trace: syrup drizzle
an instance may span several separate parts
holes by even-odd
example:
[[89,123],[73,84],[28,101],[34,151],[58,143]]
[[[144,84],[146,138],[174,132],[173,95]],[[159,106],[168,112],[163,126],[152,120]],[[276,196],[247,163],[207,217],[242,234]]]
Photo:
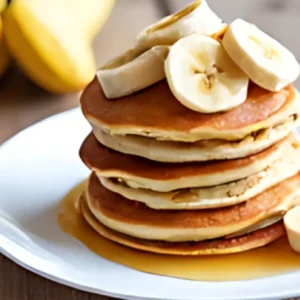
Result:
[[136,250],[111,242],[102,237],[89,226],[82,217],[76,208],[76,202],[86,185],[86,180],[73,189],[61,202],[61,211],[58,217],[58,222],[61,229],[66,233],[77,239],[93,252],[109,260],[131,268],[149,273],[174,277],[193,280],[212,281],[248,280],[277,275],[300,270],[300,256],[291,249],[287,240],[285,237],[267,246],[260,248],[236,254],[223,255],[217,256],[189,257],[171,256],[149,253]]

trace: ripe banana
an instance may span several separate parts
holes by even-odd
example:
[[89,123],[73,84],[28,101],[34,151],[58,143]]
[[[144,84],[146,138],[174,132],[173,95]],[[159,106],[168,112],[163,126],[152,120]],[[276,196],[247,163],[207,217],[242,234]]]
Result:
[[165,78],[164,69],[164,60],[168,54],[169,46],[173,44],[181,38],[195,32],[206,35],[212,35],[216,38],[223,33],[227,25],[223,23],[221,19],[210,9],[205,0],[197,0],[182,10],[161,20],[157,23],[145,28],[137,37],[136,45],[131,49],[103,65],[97,72],[97,76],[100,83],[107,98],[115,98],[125,96],[147,87]]
[[[89,6],[89,1],[71,1],[67,0],[63,1],[59,0],[46,1],[34,0],[13,0],[4,14],[5,37],[9,48],[18,63],[31,79],[46,90],[56,93],[64,93],[77,91],[82,89],[92,80],[95,75],[96,69],[93,51],[91,45],[92,32],[86,31],[91,29],[91,23],[87,23],[89,18],[86,16],[79,18],[79,3],[81,3],[81,7]],[[99,19],[106,19],[112,10],[108,3],[112,4],[115,0],[99,0],[99,2],[108,2],[104,6],[108,11],[99,11],[95,10],[94,15],[97,15]],[[95,21],[97,18],[91,18]]]
[[165,70],[168,83],[172,92],[179,102],[190,109],[196,111],[204,113],[212,113],[231,109],[246,101],[249,79],[246,74],[238,68],[238,67],[227,54],[221,44],[213,38],[196,33],[181,39],[172,46],[165,62]]
[[105,24],[111,14],[113,8],[115,4],[115,0],[63,0],[67,1],[70,6],[77,16],[79,24],[81,24],[84,28],[84,32],[86,32],[89,40],[93,40],[99,31]]
[[284,223],[286,230],[289,242],[292,249],[300,254],[300,206],[294,208],[285,214],[284,219]]
[[247,22],[241,19],[237,19],[230,24],[222,40],[223,46],[228,54],[233,60],[249,77],[256,84],[270,91],[278,91],[295,81],[299,75],[300,71],[299,65],[294,55],[287,49],[277,41],[254,25]]
[[7,5],[7,0],[0,0],[0,13],[2,13],[6,7]]

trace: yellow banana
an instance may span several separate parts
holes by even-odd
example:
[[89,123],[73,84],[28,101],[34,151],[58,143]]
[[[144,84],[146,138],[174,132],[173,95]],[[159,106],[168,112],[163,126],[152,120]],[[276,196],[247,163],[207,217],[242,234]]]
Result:
[[2,13],[6,7],[7,5],[7,0],[0,0],[0,13]]
[[86,32],[89,39],[93,40],[99,31],[106,23],[111,13],[115,3],[115,0],[68,0],[70,2],[70,6],[76,11],[78,18],[79,22],[84,26],[85,33]]
[[[113,6],[103,5],[103,10],[99,10],[99,5],[93,12],[91,6],[88,17],[85,6],[89,6],[88,2],[97,3],[94,1],[87,1],[53,0],[49,1],[31,0],[13,0],[9,7],[4,13],[3,17],[5,29],[5,36],[9,49],[20,66],[34,82],[50,92],[59,93],[64,93],[78,91],[82,89],[92,80],[95,75],[96,69],[93,51],[92,52],[91,41],[96,31],[101,29],[111,12]],[[97,0],[100,2],[114,2],[114,0]],[[96,22],[98,17],[101,21]],[[95,17],[91,17],[92,12]]]

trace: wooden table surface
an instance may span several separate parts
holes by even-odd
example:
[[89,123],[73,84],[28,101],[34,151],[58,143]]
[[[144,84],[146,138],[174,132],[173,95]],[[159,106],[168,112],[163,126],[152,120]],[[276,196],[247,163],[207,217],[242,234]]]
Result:
[[[0,83],[0,145],[7,139],[24,128],[46,117],[78,106],[78,93],[60,96],[47,93],[32,83],[16,66],[12,66]],[[130,46],[136,34],[143,28],[161,17],[163,12],[162,9],[158,9],[161,1],[149,0],[145,1],[135,0],[123,0],[118,2],[108,23],[100,33],[93,45],[98,65],[107,59],[119,53]],[[0,254],[0,300],[48,300],[57,299],[80,300],[112,299],[107,297],[94,295],[66,287],[47,280],[28,271],[20,267]]]

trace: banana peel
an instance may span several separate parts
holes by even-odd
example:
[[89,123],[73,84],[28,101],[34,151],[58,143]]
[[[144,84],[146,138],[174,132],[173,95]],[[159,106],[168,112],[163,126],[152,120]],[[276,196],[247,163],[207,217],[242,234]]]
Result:
[[[85,10],[80,10],[79,0],[71,1],[53,0],[49,1],[31,0],[13,0],[3,15],[3,20],[5,29],[4,34],[8,47],[14,58],[27,75],[38,85],[51,92],[59,94],[80,91],[94,78],[96,71],[95,60],[91,42],[95,33],[101,29],[111,12],[115,0],[98,0],[98,2],[105,2],[106,11],[100,10],[94,10],[93,15],[97,15],[103,21],[97,23],[95,18],[88,18]],[[82,7],[89,5],[88,1],[80,1]],[[86,16],[80,18],[80,12]],[[72,5],[77,1],[78,5]],[[89,12],[92,13],[91,7]],[[107,5],[108,1],[111,5]],[[88,24],[88,20],[92,23]]]

